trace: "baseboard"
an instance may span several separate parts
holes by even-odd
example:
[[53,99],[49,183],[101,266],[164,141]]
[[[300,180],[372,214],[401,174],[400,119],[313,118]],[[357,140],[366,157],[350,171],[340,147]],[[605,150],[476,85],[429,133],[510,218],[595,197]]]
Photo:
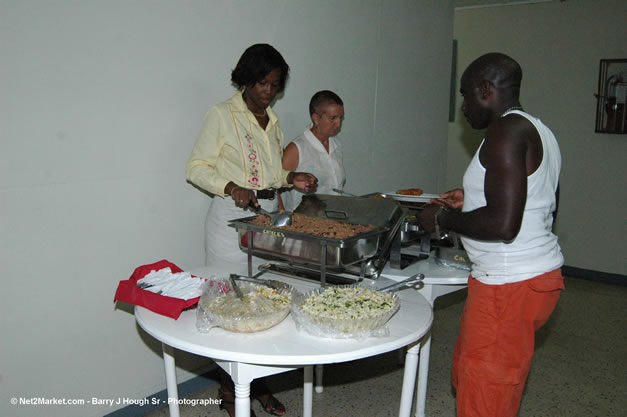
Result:
[[[167,407],[168,399],[167,391],[165,389],[156,393],[146,397],[146,404],[142,405],[129,405],[106,415],[102,417],[142,417],[157,410]],[[210,371],[202,375],[194,377],[184,382],[178,384],[178,392],[179,398],[184,398],[189,395],[193,394],[204,389],[209,386],[218,383],[208,375],[213,373]]]
[[625,275],[597,271],[564,265],[562,268],[562,275],[570,277],[577,278],[617,285],[627,286],[627,276]]

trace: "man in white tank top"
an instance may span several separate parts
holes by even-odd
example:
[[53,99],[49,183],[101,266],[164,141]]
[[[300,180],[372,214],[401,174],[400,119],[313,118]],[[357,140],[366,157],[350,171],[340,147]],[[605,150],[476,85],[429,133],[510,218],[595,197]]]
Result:
[[485,129],[485,137],[464,175],[463,188],[447,192],[424,209],[418,218],[426,231],[452,230],[459,233],[473,265],[469,279],[468,293],[453,361],[453,383],[457,391],[457,416],[516,417],[534,350],[534,334],[548,319],[558,300],[563,284],[561,272],[563,257],[556,237],[551,230],[558,203],[558,181],[561,164],[561,156],[555,136],[540,120],[526,113],[518,102],[522,72],[517,62],[504,54],[490,53],[477,58],[468,67],[461,77],[462,111],[473,129]]

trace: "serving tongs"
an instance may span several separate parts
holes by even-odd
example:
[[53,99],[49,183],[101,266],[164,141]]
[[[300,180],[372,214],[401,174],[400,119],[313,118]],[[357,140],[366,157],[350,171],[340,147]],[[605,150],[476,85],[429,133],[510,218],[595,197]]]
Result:
[[235,281],[236,276],[233,274],[231,274],[229,278],[231,285],[237,297],[237,298],[242,299],[244,298],[244,294],[243,293]]
[[393,284],[383,288],[379,289],[380,292],[395,292],[412,286],[416,284],[420,283],[420,289],[424,285],[423,281],[425,277],[425,275],[421,273],[418,273],[402,281]]
[[[266,286],[273,289],[278,290],[282,290],[289,289],[289,285],[277,280],[269,280],[256,278],[259,274],[254,276],[251,278],[245,276],[234,274],[230,274],[230,279],[233,285],[233,281],[241,281],[253,283]],[[237,285],[235,283],[234,287]]]
[[332,192],[333,191],[341,195],[347,196],[350,197],[358,197],[357,195],[347,192],[346,191],[334,188],[332,188]]

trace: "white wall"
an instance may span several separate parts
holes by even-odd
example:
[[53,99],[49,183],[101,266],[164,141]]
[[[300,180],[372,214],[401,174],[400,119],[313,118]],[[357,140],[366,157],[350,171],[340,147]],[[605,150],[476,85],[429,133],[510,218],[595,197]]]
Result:
[[[600,59],[627,57],[625,41],[625,2],[621,0],[569,0],[537,4],[461,10],[455,12],[455,37],[458,41],[458,77],[472,60],[486,52],[499,51],[510,55],[519,61],[523,70],[521,103],[530,112],[541,118],[554,132],[560,144],[563,160],[563,167],[560,180],[561,198],[556,229],[568,266],[610,273],[627,274],[626,254],[627,250],[625,211],[627,204],[627,145],[626,136],[595,133],[596,94]],[[481,132],[471,131],[459,109],[455,123],[450,123],[448,151],[447,188],[460,186],[463,173],[481,139]],[[462,105],[458,95],[457,106]]]
[[[138,329],[128,308],[115,309],[112,300],[118,281],[127,278],[136,266],[166,258],[187,270],[203,263],[202,225],[209,199],[184,181],[184,166],[208,106],[231,96],[230,71],[245,48],[259,41],[276,45],[293,69],[285,94],[275,105],[287,138],[300,134],[308,119],[307,104],[311,95],[321,87],[336,90],[344,100],[347,116],[342,134],[347,156],[348,190],[360,193],[414,185],[430,190],[442,188],[444,179],[448,79],[450,71],[453,12],[450,1],[375,0],[311,1],[302,0],[216,1],[123,0],[95,1],[0,0],[0,253],[4,286],[0,292],[0,416],[100,416],[116,409],[96,406],[42,407],[9,405],[11,396],[79,399],[128,397],[137,399],[165,388],[159,344]],[[204,362],[180,354],[179,380],[190,378]]]

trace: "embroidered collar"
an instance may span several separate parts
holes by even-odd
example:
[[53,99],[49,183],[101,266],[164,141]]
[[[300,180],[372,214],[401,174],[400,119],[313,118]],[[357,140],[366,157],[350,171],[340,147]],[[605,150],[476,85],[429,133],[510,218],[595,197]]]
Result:
[[[232,111],[237,112],[247,113],[252,116],[253,114],[248,108],[242,96],[243,92],[242,90],[238,90],[234,95],[231,100],[233,107]],[[266,111],[269,117],[269,121],[268,125],[273,125],[277,123],[278,119],[276,115],[270,106],[266,107]]]

